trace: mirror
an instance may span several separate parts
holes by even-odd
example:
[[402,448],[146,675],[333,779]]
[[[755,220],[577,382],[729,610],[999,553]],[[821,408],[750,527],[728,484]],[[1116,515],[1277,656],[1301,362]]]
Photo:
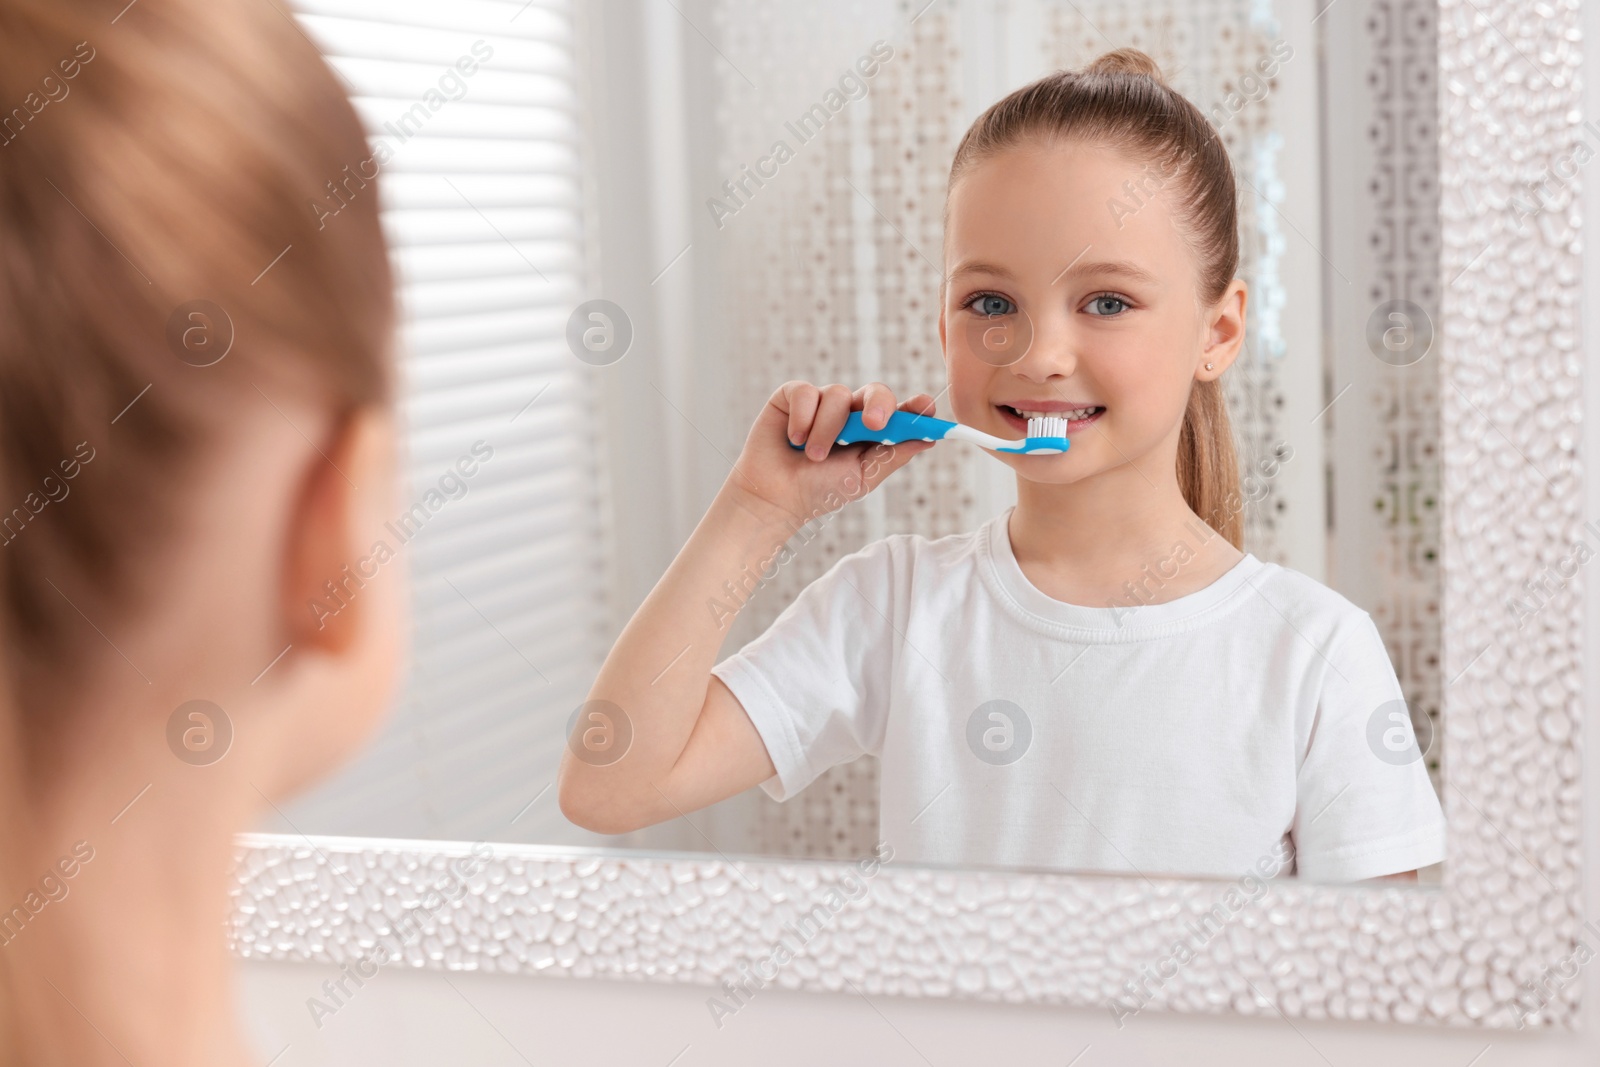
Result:
[[[794,10],[732,1],[682,5],[626,22],[528,5],[505,27],[386,31],[394,54],[375,57],[361,20],[303,5],[303,24],[350,83],[369,126],[407,309],[405,414],[412,495],[390,528],[414,580],[412,654],[402,695],[381,734],[352,766],[260,827],[264,831],[418,839],[479,840],[754,856],[861,858],[887,840],[900,863],[1231,877],[1259,866],[1329,881],[1360,880],[1384,849],[1425,856],[1431,831],[1375,832],[1398,789],[1442,796],[1437,359],[1428,359],[1439,296],[1437,162],[1433,97],[1371,59],[1366,5],[1207,7],[1170,3],[1059,5],[1033,0],[990,9],[831,2]],[[930,447],[868,495],[801,525],[755,574],[734,574],[707,599],[729,611],[719,664],[756,640],[826,574],[843,597],[841,559],[902,534],[947,546],[945,563],[877,553],[878,575],[967,577],[967,584],[928,590],[942,617],[886,618],[886,600],[789,617],[792,637],[876,633],[877,678],[904,686],[874,705],[885,754],[820,765],[852,744],[811,702],[779,767],[794,776],[623,835],[576,827],[557,806],[556,767],[584,721],[612,746],[617,720],[592,720],[584,707],[605,656],[714,501],[768,396],[784,381],[888,383],[900,399],[925,391],[952,417],[939,326],[942,275],[946,181],[960,137],[989,105],[1034,80],[1123,46],[1141,49],[1216,128],[1237,177],[1238,277],[1248,285],[1243,343],[1219,380],[1235,442],[1244,561],[1182,597],[1187,556],[1158,557],[1129,577],[1126,601],[1073,600],[1010,522],[1023,465],[953,440]],[[1135,170],[1103,187],[1110,218],[1135,217],[1161,188]],[[1311,682],[1340,690],[1341,730],[1318,731]],[[785,674],[817,695],[838,677],[788,659]],[[343,595],[386,576],[355,567]],[[1422,50],[1406,58],[1432,84],[1434,56]],[[778,693],[757,727],[782,732]],[[987,663],[945,657],[963,646],[986,649]],[[1258,694],[1293,692],[1299,706],[1264,703]],[[1064,274],[1080,248],[1060,246]]]

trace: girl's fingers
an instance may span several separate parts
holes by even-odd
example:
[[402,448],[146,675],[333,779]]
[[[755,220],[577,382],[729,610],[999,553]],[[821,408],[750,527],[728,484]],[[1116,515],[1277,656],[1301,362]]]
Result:
[[788,415],[787,433],[791,441],[797,444],[805,444],[820,400],[819,392],[815,385],[799,380],[786,383],[780,390]]
[[824,387],[821,391],[819,404],[808,435],[806,453],[809,458],[821,460],[826,458],[832,445],[838,434],[842,430],[852,408],[853,394],[845,385],[835,383]]
[[882,429],[887,423],[891,413],[896,409],[896,401],[893,393],[886,384],[879,382],[872,382],[857,391],[853,398],[863,414],[863,423],[870,429]]
[[[853,409],[861,411],[863,423],[871,429],[883,429],[894,410],[932,416],[936,407],[934,398],[922,392],[900,403],[886,383],[872,382],[853,392],[843,385],[836,383],[821,387],[796,379],[779,388],[778,405],[787,410],[787,433],[791,442],[806,445],[806,457],[819,461],[825,459]],[[924,442],[906,442],[898,456],[880,458],[884,475],[897,468],[930,443]]]

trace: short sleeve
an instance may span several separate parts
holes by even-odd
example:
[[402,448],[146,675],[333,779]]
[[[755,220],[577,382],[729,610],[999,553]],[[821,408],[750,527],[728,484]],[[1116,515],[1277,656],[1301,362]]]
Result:
[[778,801],[788,800],[830,767],[881,750],[888,705],[893,646],[886,636],[895,632],[891,621],[904,609],[894,600],[903,583],[895,582],[892,538],[886,538],[845,556],[801,591],[762,634],[712,668],[738,699],[760,735],[777,771],[761,786]]
[[1369,615],[1362,611],[1328,652],[1323,685],[1297,781],[1297,808],[1293,828],[1298,876],[1312,881],[1349,882],[1412,870],[1444,859],[1446,824],[1409,716],[1402,690],[1377,627]]

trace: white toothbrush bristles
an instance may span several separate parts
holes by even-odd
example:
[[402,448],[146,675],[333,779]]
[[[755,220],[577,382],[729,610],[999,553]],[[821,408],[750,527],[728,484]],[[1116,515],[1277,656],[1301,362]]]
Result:
[[1061,417],[1046,416],[1029,418],[1027,436],[1030,439],[1048,437],[1065,437],[1069,420]]

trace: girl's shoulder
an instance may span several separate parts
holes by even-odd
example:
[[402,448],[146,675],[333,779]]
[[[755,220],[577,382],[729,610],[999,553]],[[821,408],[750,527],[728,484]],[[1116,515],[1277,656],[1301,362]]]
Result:
[[1281,612],[1297,626],[1304,623],[1331,634],[1370,623],[1369,613],[1344,595],[1315,578],[1291,567],[1268,561],[1261,561],[1251,582],[1273,608]]

